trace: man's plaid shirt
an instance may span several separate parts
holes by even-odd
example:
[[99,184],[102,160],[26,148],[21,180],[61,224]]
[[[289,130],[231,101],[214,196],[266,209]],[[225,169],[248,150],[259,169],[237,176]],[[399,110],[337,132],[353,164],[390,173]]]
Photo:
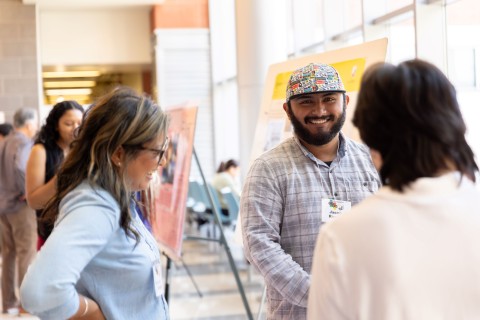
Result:
[[268,304],[267,319],[306,319],[306,312],[313,252],[321,222],[322,199],[333,199],[349,201],[354,205],[377,190],[381,185],[379,177],[366,147],[340,134],[340,144],[336,159],[329,166],[316,158],[294,137],[286,140],[276,147],[257,158],[250,169],[242,191],[240,213],[242,220],[244,245],[247,258],[263,275],[267,288],[267,300]]

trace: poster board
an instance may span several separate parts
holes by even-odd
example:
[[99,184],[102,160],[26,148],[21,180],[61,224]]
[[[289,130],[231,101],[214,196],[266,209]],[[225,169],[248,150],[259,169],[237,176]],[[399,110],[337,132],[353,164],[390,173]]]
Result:
[[290,122],[283,108],[286,96],[286,86],[292,71],[313,62],[330,64],[339,72],[350,100],[347,110],[347,118],[342,133],[355,140],[360,141],[358,132],[353,126],[351,121],[359,90],[361,77],[366,69],[373,64],[385,61],[387,46],[387,38],[381,39],[340,49],[298,58],[271,65],[268,70],[263,95],[260,112],[257,124],[250,158],[251,162],[261,154],[277,145],[285,139],[292,136],[293,132]]
[[[302,57],[274,64],[269,67],[263,93],[261,108],[257,123],[250,159],[250,164],[264,152],[274,147],[287,138],[293,136],[293,129],[283,107],[286,97],[286,87],[291,74],[296,69],[312,62],[331,64],[339,72],[350,100],[347,109],[347,117],[341,132],[353,140],[360,141],[359,133],[351,121],[356,103],[362,75],[368,67],[376,63],[385,61],[388,41],[387,37],[369,42],[336,50]],[[235,240],[239,245],[243,243],[241,232],[241,219],[239,215],[235,235]]]
[[166,111],[170,118],[170,125],[168,131],[170,143],[166,156],[167,164],[163,167],[159,167],[158,174],[158,181],[154,188],[154,195],[151,220],[152,226],[152,231],[161,249],[167,256],[173,260],[179,260],[181,255],[186,207],[186,203],[188,192],[188,184],[192,157],[194,136],[196,121],[198,107],[190,104],[186,104],[169,108]]

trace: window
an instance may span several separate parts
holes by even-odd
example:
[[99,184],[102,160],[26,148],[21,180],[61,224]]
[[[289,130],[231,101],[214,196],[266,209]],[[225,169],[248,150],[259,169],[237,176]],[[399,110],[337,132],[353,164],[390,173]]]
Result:
[[480,39],[478,35],[480,31],[480,2],[476,0],[459,0],[446,6],[447,27],[448,69],[448,74],[450,79],[456,87],[458,97],[460,105],[467,127],[467,140],[472,148],[476,156],[477,163],[480,162],[480,127],[477,120],[480,119],[480,108],[478,104],[480,100],[480,85],[478,81],[480,74],[480,69],[477,62],[480,58]]

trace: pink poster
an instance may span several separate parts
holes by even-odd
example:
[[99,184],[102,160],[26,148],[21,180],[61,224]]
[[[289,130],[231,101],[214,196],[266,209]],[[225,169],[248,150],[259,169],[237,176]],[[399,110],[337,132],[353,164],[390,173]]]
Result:
[[170,117],[170,124],[168,133],[170,140],[169,148],[166,155],[167,163],[164,167],[159,167],[159,182],[154,188],[154,196],[151,220],[153,233],[162,249],[171,259],[176,260],[181,257],[181,250],[182,244],[188,186],[192,155],[196,117],[198,108],[190,105],[171,108],[166,111]]

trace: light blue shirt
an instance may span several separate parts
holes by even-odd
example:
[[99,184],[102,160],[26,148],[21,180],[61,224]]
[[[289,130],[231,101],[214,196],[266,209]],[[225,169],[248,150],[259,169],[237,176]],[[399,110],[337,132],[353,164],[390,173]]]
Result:
[[97,302],[106,318],[118,320],[125,319],[168,319],[168,308],[162,293],[157,297],[154,285],[154,265],[160,262],[160,253],[153,237],[144,226],[132,205],[132,226],[140,236],[138,244],[132,236],[127,236],[119,224],[120,212],[118,204],[109,193],[102,189],[94,189],[85,181],[68,194],[60,203],[60,213],[54,230],[30,267],[21,286],[21,295],[22,307],[43,319],[67,319],[77,312],[79,305],[78,293],[87,296]]

